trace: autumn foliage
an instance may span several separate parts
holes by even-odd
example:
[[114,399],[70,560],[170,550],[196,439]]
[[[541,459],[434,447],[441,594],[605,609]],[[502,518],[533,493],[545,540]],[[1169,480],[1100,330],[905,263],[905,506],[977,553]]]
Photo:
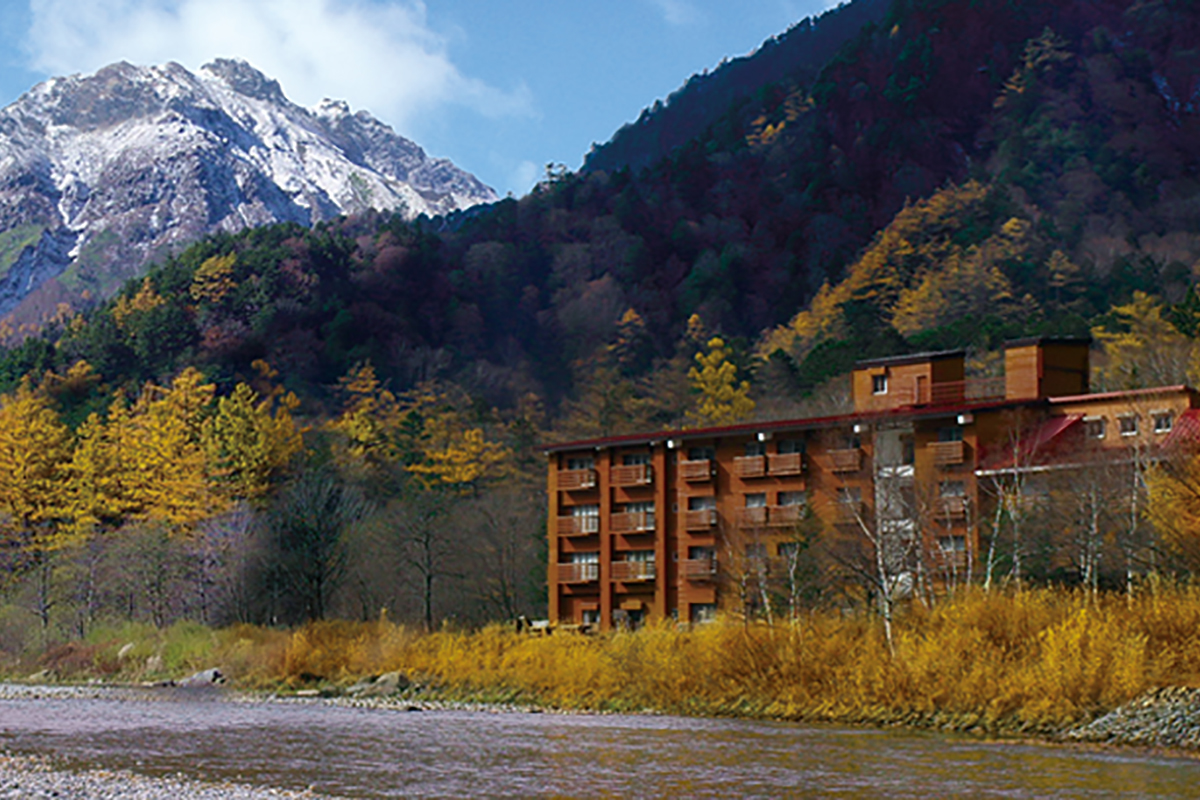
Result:
[[[197,630],[97,632],[94,664],[115,663],[114,651],[129,640],[141,656],[166,650],[172,640],[185,635],[187,658],[170,665],[176,672],[220,663],[241,687],[344,687],[363,677],[399,669],[429,696],[533,703],[558,708],[766,717],[797,720],[918,724],[999,732],[1052,731],[1102,713],[1155,687],[1200,684],[1200,594],[1196,589],[1147,586],[1132,597],[1100,596],[1051,589],[998,594],[970,590],[930,608],[914,605],[896,616],[895,653],[890,652],[874,617],[812,611],[792,624],[771,626],[724,620],[692,628],[658,625],[638,631],[590,637],[563,633],[537,638],[500,626],[425,634],[388,622],[318,622],[287,632],[240,626],[197,636]],[[125,677],[150,678],[137,657],[123,666]]]

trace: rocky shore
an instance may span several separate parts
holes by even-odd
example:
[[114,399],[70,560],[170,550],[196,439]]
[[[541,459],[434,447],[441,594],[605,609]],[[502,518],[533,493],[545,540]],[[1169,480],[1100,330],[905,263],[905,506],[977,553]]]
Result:
[[1086,724],[1075,727],[1058,737],[1061,741],[1096,743],[1200,751],[1200,688],[1167,687],[1149,692],[1133,701]]
[[183,777],[149,777],[129,772],[104,770],[68,771],[41,757],[0,754],[0,800],[34,800],[71,798],[76,800],[254,800],[289,798],[329,798],[325,795],[227,783],[211,783],[194,781]]

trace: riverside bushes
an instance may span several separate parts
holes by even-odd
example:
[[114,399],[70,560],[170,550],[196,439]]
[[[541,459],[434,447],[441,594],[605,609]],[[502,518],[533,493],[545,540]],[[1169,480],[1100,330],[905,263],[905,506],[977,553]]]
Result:
[[[874,617],[817,610],[791,623],[772,626],[725,620],[691,629],[659,624],[630,634],[528,636],[497,625],[478,630],[423,633],[387,622],[321,622],[286,632],[241,626],[198,637],[193,625],[177,633],[189,642],[188,648],[171,647],[169,630],[153,647],[172,653],[187,650],[189,664],[173,659],[178,669],[219,665],[240,685],[257,688],[343,685],[367,675],[400,670],[417,684],[448,697],[517,700],[568,709],[653,711],[705,715],[745,715],[786,719],[906,723],[1001,731],[1052,731],[1120,705],[1148,689],[1170,685],[1200,686],[1200,588],[1182,587],[1122,595],[1096,595],[1052,589],[993,594],[970,589],[929,608],[915,604],[897,616],[893,656]],[[135,658],[122,675],[134,678],[143,661]],[[153,649],[138,643],[139,657]]]

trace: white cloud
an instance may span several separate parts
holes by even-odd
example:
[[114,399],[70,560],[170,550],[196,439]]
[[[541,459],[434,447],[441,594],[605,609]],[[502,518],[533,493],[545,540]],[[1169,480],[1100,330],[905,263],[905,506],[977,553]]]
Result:
[[429,29],[421,0],[253,0],[30,0],[32,23],[26,47],[31,67],[52,75],[89,72],[122,59],[137,64],[159,64],[174,60],[193,70],[216,57],[241,57],[280,83],[291,100],[311,107],[324,97],[347,100],[355,109],[366,109],[404,133],[420,118],[446,104],[461,104],[489,118],[533,115],[533,100],[527,87],[504,91],[461,73],[449,58],[445,39]]
[[654,6],[658,8],[667,23],[674,26],[680,26],[699,23],[705,19],[703,13],[687,0],[651,0]]

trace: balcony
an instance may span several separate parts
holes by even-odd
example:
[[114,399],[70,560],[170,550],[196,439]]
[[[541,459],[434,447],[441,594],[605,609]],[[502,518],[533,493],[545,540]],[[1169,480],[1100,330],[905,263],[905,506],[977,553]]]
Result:
[[775,506],[768,507],[768,525],[783,527],[794,525],[803,520],[805,505],[798,505]]
[[595,534],[599,532],[599,517],[595,515],[588,515],[584,516],[560,516],[557,520],[557,532],[559,536],[586,536]]
[[562,584],[573,584],[594,582],[599,580],[599,563],[567,563],[558,565],[557,581]]
[[656,577],[656,565],[654,561],[614,561],[611,565],[611,576],[614,581],[628,582],[653,581]]
[[858,448],[849,448],[847,449],[837,449],[828,451],[832,471],[836,473],[856,472],[862,470],[862,450]]
[[699,530],[707,530],[716,526],[717,522],[717,511],[714,509],[699,509],[685,511],[684,522],[685,529],[690,531]]
[[740,526],[757,526],[766,524],[768,516],[768,508],[765,506],[758,506],[754,507],[745,507],[738,509],[738,521]]
[[742,479],[764,477],[766,474],[766,460],[765,456],[745,456],[741,457],[735,457],[733,461],[733,471],[735,476]]
[[940,498],[939,505],[940,517],[952,520],[963,520],[966,516],[966,498],[961,496],[949,496]]
[[571,470],[560,470],[557,475],[557,489],[565,491],[577,491],[595,488],[597,484],[597,478],[595,469],[575,469]]
[[866,519],[865,507],[862,501],[846,500],[837,501],[836,508],[836,521],[840,524],[857,524]]
[[772,476],[789,476],[803,474],[803,455],[800,453],[768,454],[768,474]]
[[699,559],[688,559],[681,562],[681,573],[684,580],[695,582],[707,582],[715,580],[718,574],[716,558],[701,558]]
[[708,459],[702,459],[700,460],[684,460],[679,463],[679,473],[683,480],[687,482],[705,482],[711,480],[713,473],[712,461]]
[[964,441],[937,442],[931,443],[929,447],[933,458],[933,463],[937,466],[949,466],[963,464],[965,460],[965,450]]
[[940,405],[1003,399],[1005,395],[1005,377],[969,379],[960,381],[944,381],[931,384],[923,383],[914,387],[897,387],[894,394],[897,403],[901,405]]
[[652,533],[655,529],[655,512],[625,512],[613,514],[611,518],[611,529],[613,533]]
[[637,465],[626,465],[612,467],[610,473],[610,484],[615,487],[628,487],[647,486],[652,484],[653,476],[652,469],[649,464],[641,464]]

